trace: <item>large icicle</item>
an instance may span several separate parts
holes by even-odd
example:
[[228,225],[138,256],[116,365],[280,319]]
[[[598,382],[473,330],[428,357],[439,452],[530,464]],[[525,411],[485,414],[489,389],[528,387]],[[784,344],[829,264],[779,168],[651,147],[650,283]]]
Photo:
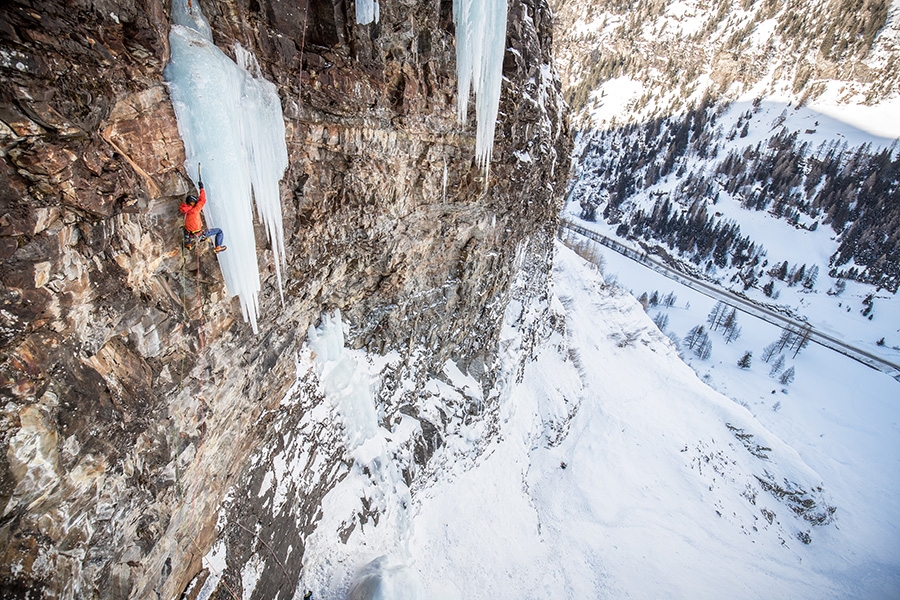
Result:
[[380,11],[378,0],[356,0],[356,20],[358,24],[366,24],[379,21]]
[[207,226],[223,228],[228,250],[217,255],[229,294],[240,298],[244,318],[257,333],[260,283],[251,203],[255,200],[257,213],[265,226],[275,257],[277,280],[281,291],[281,268],[285,262],[279,182],[288,162],[281,104],[274,85],[261,77],[258,66],[251,54],[239,46],[234,49],[239,66],[213,44],[211,30],[196,1],[189,9],[186,0],[173,0],[170,38],[171,58],[164,72],[170,91],[186,153],[186,168],[190,176],[197,182],[197,165],[201,162],[208,201],[203,211]]
[[466,122],[470,90],[476,95],[476,161],[487,172],[490,164],[501,89],[503,56],[505,51],[507,16],[507,0],[454,0],[453,7],[456,30],[456,43],[458,90],[458,117],[461,124]]

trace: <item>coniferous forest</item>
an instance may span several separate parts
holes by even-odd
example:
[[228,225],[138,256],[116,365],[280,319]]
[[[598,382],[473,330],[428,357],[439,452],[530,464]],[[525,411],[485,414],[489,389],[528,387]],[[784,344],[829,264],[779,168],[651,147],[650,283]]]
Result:
[[[583,179],[571,192],[582,208],[582,218],[618,224],[617,234],[660,243],[699,266],[736,267],[746,288],[756,285],[764,249],[740,232],[739,224],[716,217],[715,206],[726,193],[748,210],[765,211],[796,226],[812,229],[827,225],[835,232],[839,246],[829,260],[829,276],[868,283],[895,292],[900,284],[900,153],[897,148],[872,149],[870,145],[850,147],[835,140],[815,147],[784,128],[756,144],[740,146],[753,115],[760,110],[760,101],[753,102],[726,130],[717,122],[729,107],[706,97],[680,117],[657,117],[646,122],[594,133],[583,147]],[[800,283],[811,287],[817,275],[805,265],[777,264],[768,273],[791,284]]]

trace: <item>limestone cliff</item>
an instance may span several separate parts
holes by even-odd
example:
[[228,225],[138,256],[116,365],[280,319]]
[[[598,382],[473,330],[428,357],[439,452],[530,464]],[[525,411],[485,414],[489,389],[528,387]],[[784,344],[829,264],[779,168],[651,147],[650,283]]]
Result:
[[[87,598],[176,597],[198,572],[215,535],[216,515],[229,488],[247,475],[247,458],[266,438],[268,415],[295,381],[295,358],[307,328],[324,310],[339,307],[351,326],[351,344],[377,352],[425,350],[425,371],[451,358],[490,388],[500,320],[524,251],[533,287],[543,282],[570,149],[559,89],[549,70],[551,17],[544,0],[510,0],[500,115],[489,182],[474,162],[474,124],[457,124],[452,1],[383,0],[378,24],[356,25],[352,1],[199,0],[219,46],[232,55],[235,42],[255,52],[264,76],[278,86],[285,115],[291,164],[281,186],[288,261],[282,306],[269,250],[259,258],[263,281],[259,335],[242,321],[237,299],[229,300],[212,252],[182,250],[177,204],[193,187],[183,168],[184,153],[162,72],[168,58],[169,4],[163,0],[13,0],[0,7],[0,389],[3,399],[0,463],[0,593],[5,597]],[[299,509],[314,523],[318,500],[333,482],[324,477],[313,485]],[[265,232],[257,227],[258,246],[265,247]]]

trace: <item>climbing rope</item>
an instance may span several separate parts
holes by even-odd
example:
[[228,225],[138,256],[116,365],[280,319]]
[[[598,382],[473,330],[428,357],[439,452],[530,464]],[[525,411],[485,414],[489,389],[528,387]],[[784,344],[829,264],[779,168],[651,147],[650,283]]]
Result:
[[[177,419],[173,419],[174,429],[175,469],[176,489],[182,502],[184,499],[184,492],[181,479],[180,468],[180,434],[178,426]],[[188,315],[186,303],[186,260],[184,236],[182,232],[181,239],[181,253],[182,263],[181,267],[182,285],[182,300],[183,316],[186,323],[188,319]],[[179,396],[183,393],[184,381],[184,374],[186,354],[182,352],[179,380]]]
[[[206,562],[209,569],[218,579],[220,584],[224,586],[232,597],[236,600],[241,600],[235,592],[227,583],[224,578],[224,574],[219,572],[214,566],[211,561],[208,560],[204,554],[201,560]],[[188,531],[188,535],[195,548],[202,553],[203,551],[192,534]]]
[[251,534],[268,549],[274,559],[281,569],[287,582],[290,582],[290,578],[284,565],[269,544],[264,541],[256,532],[252,531],[246,527],[239,521],[236,518],[233,522],[246,532]]
[[309,0],[306,0],[304,12],[304,23],[302,36],[301,40],[300,59],[299,84],[298,85],[298,123],[300,116],[299,109],[302,104],[302,93],[303,71],[303,63],[305,47],[305,40],[308,22]]
[[200,379],[199,377],[200,389],[199,400],[205,411],[205,399],[203,395],[205,366],[204,355],[205,344],[204,327],[205,327],[204,320],[205,307],[202,296],[202,289],[200,248],[198,247],[195,253],[197,258],[197,301],[200,308],[200,315],[198,331],[198,351],[200,362]]
[[[205,305],[202,295],[201,260],[199,247],[195,246],[197,261],[197,301],[200,307],[200,318],[198,336],[198,351],[200,358],[200,393],[199,398],[202,410],[200,441],[197,448],[196,455],[201,455],[205,436],[205,421],[206,404],[203,396],[204,382],[203,372],[205,371],[204,354],[205,347],[204,324]],[[203,549],[194,537],[192,532],[195,526],[196,509],[195,511],[196,494],[192,489],[191,497],[190,518],[187,529],[187,534],[196,550],[203,555],[201,559],[235,600],[240,600],[238,596],[224,579],[223,574],[219,573],[211,562],[207,559]],[[187,282],[186,265],[187,261],[184,235],[182,234],[181,250],[182,260],[182,305],[185,324],[189,322],[190,318],[187,303]],[[180,438],[176,420],[174,440],[175,450],[175,465],[176,483],[181,503],[185,498],[179,465],[180,461]],[[184,374],[187,354],[183,352],[181,364],[179,387],[179,396],[184,392]]]
[[[201,455],[205,438],[206,401],[203,395],[205,375],[205,304],[202,293],[201,260],[201,242],[197,241],[193,245],[197,259],[196,271],[197,302],[200,308],[200,314],[198,326],[199,382],[200,393],[198,397],[202,412],[200,423],[200,439],[196,452],[196,457]],[[210,561],[192,533],[196,525],[196,489],[192,489],[190,495],[191,499],[189,513],[190,517],[187,527],[187,534],[194,548],[202,555],[201,561],[217,577],[219,582],[235,600],[241,599],[225,580],[224,573],[220,573]],[[187,280],[186,267],[187,259],[184,235],[182,235],[181,249],[182,261],[182,305],[185,325],[191,320],[187,304]],[[175,466],[176,484],[180,500],[184,503],[185,497],[180,469],[180,439],[176,419],[174,436],[175,454]],[[270,545],[257,535],[235,519],[234,522],[242,529],[253,535],[271,554],[285,576],[285,582],[290,582],[290,578],[284,565]],[[184,377],[186,361],[186,352],[182,355],[179,386],[179,396],[184,392]],[[195,481],[194,487],[201,484]]]

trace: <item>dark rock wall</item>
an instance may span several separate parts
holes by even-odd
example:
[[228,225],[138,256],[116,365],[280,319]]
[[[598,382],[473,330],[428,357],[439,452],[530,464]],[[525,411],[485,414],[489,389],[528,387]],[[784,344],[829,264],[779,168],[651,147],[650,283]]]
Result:
[[[490,386],[498,330],[510,282],[520,265],[522,249],[547,256],[569,158],[569,140],[557,85],[542,66],[550,63],[550,17],[545,1],[511,0],[502,99],[490,179],[474,163],[474,124],[457,124],[452,1],[382,2],[379,24],[356,26],[353,3],[339,0],[301,2],[278,0],[200,2],[218,44],[229,54],[236,42],[255,52],[264,75],[279,86],[288,132],[290,166],[281,185],[289,266],[285,275],[285,306],[280,303],[269,249],[259,253],[262,279],[260,333],[255,336],[241,318],[238,300],[228,298],[212,253],[181,251],[178,201],[194,187],[183,171],[184,152],[161,73],[168,59],[168,3],[163,1],[11,0],[0,7],[0,389],[3,402],[0,447],[0,596],[172,598],[188,585],[215,537],[216,510],[267,432],[265,415],[293,384],[295,352],[323,310],[339,307],[351,326],[350,344],[374,351],[425,349],[432,367],[452,357]],[[257,228],[258,246],[266,248],[265,233]]]

